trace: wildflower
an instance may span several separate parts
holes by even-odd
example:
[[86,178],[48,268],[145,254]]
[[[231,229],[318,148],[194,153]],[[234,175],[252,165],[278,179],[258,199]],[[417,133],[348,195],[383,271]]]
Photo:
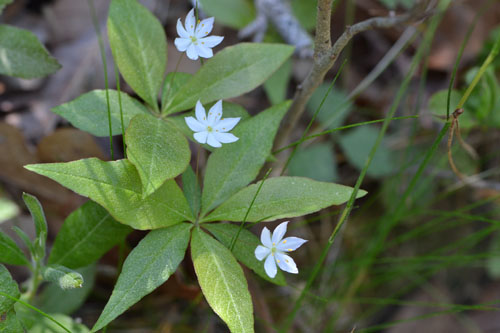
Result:
[[177,22],[177,32],[180,37],[175,39],[175,45],[180,52],[186,51],[187,57],[193,60],[197,60],[198,57],[207,58],[211,58],[213,54],[212,48],[221,43],[224,37],[218,36],[208,36],[213,27],[214,19],[213,17],[205,19],[200,22],[200,20],[197,25],[194,13],[194,8],[188,14],[185,20],[185,27],[183,26],[180,17]]
[[221,143],[231,143],[237,141],[239,138],[228,132],[234,128],[241,118],[240,117],[234,118],[229,118],[221,119],[222,115],[222,101],[220,100],[210,108],[207,118],[205,110],[199,100],[197,103],[195,109],[196,120],[194,117],[185,117],[185,121],[189,128],[195,132],[193,136],[196,141],[203,144],[207,143],[209,145],[217,148],[222,146]]
[[266,258],[264,265],[266,273],[269,277],[274,278],[277,272],[277,264],[280,269],[287,272],[297,274],[298,270],[294,260],[289,256],[284,253],[290,252],[295,250],[308,241],[297,237],[288,237],[283,239],[284,234],[286,233],[288,221],[286,221],[277,226],[272,235],[270,231],[266,227],[262,230],[261,237],[261,241],[263,245],[259,245],[255,250],[255,255],[258,260],[261,261]]

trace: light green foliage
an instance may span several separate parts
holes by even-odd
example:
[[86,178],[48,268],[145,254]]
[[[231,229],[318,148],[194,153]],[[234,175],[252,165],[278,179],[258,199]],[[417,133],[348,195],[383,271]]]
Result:
[[115,219],[136,229],[144,230],[165,227],[176,224],[185,220],[192,220],[191,211],[182,192],[174,180],[170,180],[154,193],[145,199],[142,198],[142,187],[139,176],[134,166],[127,160],[121,160],[109,162],[105,162],[95,158],[90,158],[67,163],[34,164],[25,166],[27,169],[55,180],[64,186],[82,195],[90,198],[106,208]]
[[167,179],[173,178],[180,174],[186,169],[191,157],[191,153],[187,140],[177,129],[173,124],[147,115],[138,115],[131,121],[126,133],[125,139],[127,146],[127,155],[130,162],[135,165],[141,179],[142,187],[143,197],[149,196],[161,187]]
[[119,69],[125,80],[137,94],[156,110],[158,110],[157,97],[162,83],[167,61],[167,54],[166,35],[160,22],[143,6],[135,0],[113,0],[110,5],[108,21],[108,36],[113,55]]
[[[464,108],[465,112],[460,117],[460,121],[465,114],[466,113],[472,113],[479,122],[490,125],[500,126],[500,119],[497,111],[500,106],[500,86],[497,80],[493,66],[489,66],[484,73],[476,88],[472,92]],[[472,68],[466,75],[467,84],[471,84],[472,80],[479,70],[478,68]]]
[[182,176],[182,180],[183,190],[189,205],[191,208],[193,216],[197,217],[199,213],[201,206],[201,190],[199,182],[196,175],[190,165],[188,167]]
[[5,333],[17,333],[24,332],[24,330],[19,320],[18,319],[14,310],[11,310],[4,314],[0,314],[2,316],[2,320],[0,320],[0,332]]
[[34,251],[33,255],[38,259],[44,258],[45,254],[46,239],[48,234],[47,229],[47,224],[44,212],[42,207],[40,203],[37,198],[27,193],[23,193],[23,199],[31,214],[35,226],[36,236],[34,243]]
[[245,277],[241,268],[229,250],[224,246],[201,230],[197,228],[193,231],[191,246],[191,254],[196,274],[203,293],[207,301],[211,307],[228,326],[232,333],[241,332],[253,332],[253,311],[252,302]]
[[12,3],[13,0],[0,0],[0,14],[1,14],[5,6],[6,6],[11,3]]
[[[61,105],[52,109],[52,111],[69,121],[73,126],[97,136],[109,136],[108,110],[105,90],[94,90],[80,96],[74,100]],[[124,127],[127,128],[129,123],[133,117],[139,114],[149,114],[148,110],[138,101],[132,98],[124,92],[120,93],[122,105]],[[118,91],[113,90],[108,90],[109,96],[110,110],[112,126],[112,135],[120,135],[122,134]]]
[[161,101],[162,109],[172,98],[182,86],[186,84],[192,77],[193,75],[189,73],[177,72],[171,72],[166,75],[162,91],[162,96]]
[[12,218],[13,218],[19,214],[19,209],[17,205],[13,202],[5,198],[0,198],[0,224]]
[[[377,138],[379,130],[373,126],[361,126],[351,130],[340,137],[339,142],[347,158],[351,164],[360,170],[363,168],[370,152]],[[375,154],[370,166],[367,171],[368,176],[379,177],[387,176],[394,172],[394,166],[395,166],[393,153],[389,148],[385,138]]]
[[95,332],[105,326],[145,296],[150,293],[166,281],[176,270],[185,255],[190,235],[191,224],[184,223],[167,228],[160,229],[149,232],[147,236],[139,243],[129,255],[125,261],[121,272],[112,294],[101,315],[91,331]]
[[0,231],[0,263],[3,263],[13,265],[26,265],[29,263],[25,256],[14,241],[7,235]]
[[44,267],[42,274],[45,281],[56,283],[61,289],[65,290],[77,288],[81,288],[84,282],[83,277],[81,274],[66,267],[59,265],[50,265]]
[[[4,266],[0,264],[0,291],[15,298],[19,298],[20,294],[17,283],[13,280],[8,270]],[[0,295],[0,315],[4,314],[12,309],[15,303],[15,301],[7,297]]]
[[267,109],[256,116],[239,125],[232,131],[239,139],[234,143],[224,145],[211,154],[208,160],[205,175],[202,197],[202,214],[205,214],[227,199],[239,190],[254,180],[265,161],[270,154],[275,134],[282,118],[288,109],[290,102],[285,102]]
[[171,101],[166,104],[162,112],[171,113],[192,108],[199,99],[204,104],[214,101],[238,96],[255,88],[264,82],[292,55],[294,48],[288,45],[278,44],[242,43],[225,48],[205,63],[199,71],[184,86],[180,88]]
[[57,60],[50,55],[34,34],[26,30],[6,25],[0,25],[0,74],[29,79],[43,77],[55,72],[61,67]]
[[329,182],[334,181],[338,178],[336,161],[332,145],[328,143],[320,143],[297,150],[290,163],[288,168],[290,176],[297,176],[306,177],[320,181],[324,181]]
[[[347,186],[332,183],[318,182],[307,178],[297,177],[277,177],[265,180],[259,193],[255,200],[246,220],[248,222],[267,221],[271,221],[282,218],[286,218],[300,216],[312,213],[333,205],[339,205],[347,202],[352,192],[352,188]],[[256,193],[260,183],[259,182],[243,189],[226,201],[205,218],[203,220],[204,222],[215,221],[243,221],[249,206]],[[360,190],[357,197],[361,197],[365,195],[365,191]]]
[[209,16],[214,16],[217,22],[235,29],[241,29],[252,21],[255,17],[255,9],[251,0],[199,0],[203,11]]
[[117,244],[123,241],[126,236],[130,233],[131,228],[116,221],[111,216],[106,210],[94,202],[88,201],[68,216],[58,234],[52,248],[48,262],[50,264],[60,264],[72,269],[87,266],[96,261],[105,253]]
[[[234,245],[232,252],[235,257],[246,266],[251,269],[262,278],[278,285],[286,285],[285,277],[282,271],[278,269],[277,274],[274,278],[270,278],[266,273],[264,269],[264,261],[258,261],[254,254],[255,249],[261,244],[260,240],[251,232],[245,229],[242,229],[238,236],[237,240]],[[204,224],[203,227],[210,231],[218,240],[228,248],[230,248],[232,239],[238,234],[239,226],[227,223],[223,224],[219,223]]]
[[316,24],[317,4],[317,0],[292,0],[291,3],[292,9],[294,14],[299,21],[302,26],[307,30],[313,30]]
[[291,74],[292,66],[292,61],[289,59],[264,83],[264,88],[272,104],[277,104],[283,102],[286,98],[286,94]]
[[[352,103],[343,92],[332,88],[316,118],[325,128],[332,129],[342,126],[346,118],[352,109]],[[318,87],[307,104],[307,109],[310,115],[313,115],[319,107],[325,95],[327,94],[330,84],[323,84]]]
[[37,296],[35,305],[44,312],[49,313],[59,313],[68,315],[79,309],[93,288],[95,279],[96,265],[92,265],[87,267],[75,270],[82,275],[85,282],[81,288],[65,290],[61,289],[56,283],[51,283],[45,286],[40,294]]
[[[32,315],[36,318],[34,325],[29,328],[29,333],[61,333],[66,332],[52,320],[37,314]],[[65,327],[73,333],[86,333],[90,332],[89,329],[82,324],[76,322],[70,317],[63,314],[52,314],[51,316]]]
[[[429,110],[434,114],[440,116],[446,116],[447,106],[448,90],[444,89],[437,92],[429,98]],[[466,129],[471,128],[477,126],[477,120],[474,115],[472,110],[468,109],[467,111],[462,114],[459,118],[460,126],[461,129]],[[452,114],[461,99],[462,93],[456,90],[452,90],[450,97],[450,115]]]

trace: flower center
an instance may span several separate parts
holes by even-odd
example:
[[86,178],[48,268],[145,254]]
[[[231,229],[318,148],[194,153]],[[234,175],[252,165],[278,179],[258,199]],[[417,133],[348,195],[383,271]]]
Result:
[[197,40],[196,36],[190,36],[191,41],[194,43],[198,42],[197,41]]
[[274,245],[271,249],[272,256],[273,255],[277,252],[277,250],[275,246]]
[[208,132],[212,132],[213,130],[214,129],[210,126],[207,126],[207,130]]

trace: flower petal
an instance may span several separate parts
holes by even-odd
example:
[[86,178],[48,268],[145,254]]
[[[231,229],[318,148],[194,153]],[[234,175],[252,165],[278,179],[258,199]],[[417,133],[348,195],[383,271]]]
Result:
[[192,60],[197,60],[198,58],[198,54],[196,50],[195,46],[192,42],[188,47],[186,53],[188,58]]
[[286,233],[288,221],[287,221],[278,225],[275,229],[272,235],[272,241],[273,245],[277,245],[282,239],[285,233]]
[[189,38],[189,33],[187,32],[182,24],[180,17],[177,22],[176,28],[177,30],[178,35],[182,38],[190,39]]
[[208,113],[208,122],[209,126],[215,127],[221,118],[222,116],[222,100],[220,100],[214,104],[210,109]]
[[236,118],[225,118],[219,121],[214,127],[215,130],[219,130],[219,132],[228,132],[233,129],[240,120],[242,118],[238,117]]
[[271,250],[268,248],[261,245],[259,245],[255,250],[255,255],[258,260],[261,261],[267,256],[270,254]]
[[182,38],[176,38],[174,42],[176,47],[177,48],[179,52],[185,52],[191,44],[192,43],[190,39]]
[[206,47],[205,46],[198,43],[196,46],[196,49],[200,57],[206,58],[210,58],[213,57],[213,52],[210,48]]
[[291,273],[296,274],[298,273],[298,269],[293,259],[289,256],[280,252],[275,252],[276,261],[281,270]]
[[214,16],[203,20],[197,25],[195,35],[197,39],[202,38],[209,34],[212,30],[214,21]]
[[222,143],[231,143],[235,142],[239,140],[239,138],[230,133],[223,133],[215,132],[213,133],[216,139],[217,140]]
[[209,133],[207,131],[203,131],[203,132],[194,133],[194,135],[193,136],[196,141],[202,144],[205,144],[207,142],[207,138]]
[[187,125],[191,130],[195,132],[199,132],[206,131],[207,129],[205,125],[204,125],[193,117],[186,117],[184,118]]
[[225,37],[219,36],[207,36],[209,37],[199,38],[198,37],[198,41],[203,43],[204,46],[212,48],[216,46],[222,42],[224,38]]
[[294,251],[302,245],[307,242],[307,240],[297,237],[288,237],[280,241],[276,246],[276,247],[279,251],[288,252]]
[[207,144],[213,147],[218,148],[222,146],[220,142],[216,140],[216,139],[213,134],[214,133],[209,133],[208,136],[207,140]]
[[272,248],[271,234],[268,228],[266,227],[264,227],[261,233],[261,237],[260,238],[261,242],[265,247]]
[[196,104],[195,111],[196,119],[201,123],[206,125],[207,124],[206,113],[204,108],[200,101],[198,100]]
[[195,27],[196,23],[196,20],[194,12],[194,8],[192,9],[191,9],[186,17],[185,22],[185,28],[189,35],[194,36]]
[[264,266],[266,273],[269,277],[273,278],[276,276],[277,272],[277,268],[274,256],[272,254],[268,256],[264,264]]

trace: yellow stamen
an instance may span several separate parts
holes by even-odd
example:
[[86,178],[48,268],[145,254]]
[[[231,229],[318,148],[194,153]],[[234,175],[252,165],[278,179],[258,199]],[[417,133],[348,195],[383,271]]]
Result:
[[280,263],[280,260],[277,260],[277,263]]
[[287,241],[288,240],[283,240],[283,244],[285,244]]
[[288,250],[289,251],[293,251],[290,247]]

